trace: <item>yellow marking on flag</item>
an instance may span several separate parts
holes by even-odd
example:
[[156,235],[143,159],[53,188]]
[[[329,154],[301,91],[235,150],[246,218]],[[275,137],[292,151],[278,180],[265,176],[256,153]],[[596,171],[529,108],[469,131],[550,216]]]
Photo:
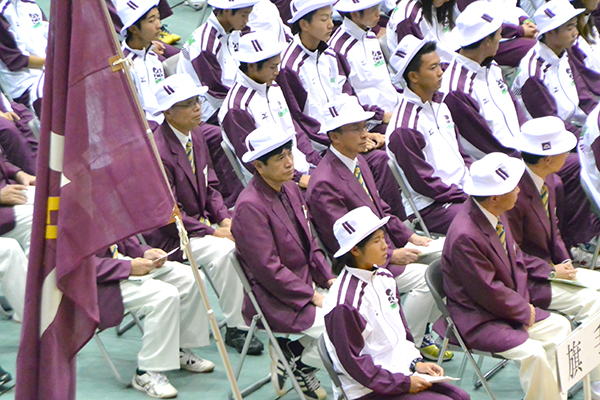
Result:
[[47,216],[46,239],[57,239],[57,225],[51,225],[51,212],[60,210],[59,209],[60,197],[48,197]]

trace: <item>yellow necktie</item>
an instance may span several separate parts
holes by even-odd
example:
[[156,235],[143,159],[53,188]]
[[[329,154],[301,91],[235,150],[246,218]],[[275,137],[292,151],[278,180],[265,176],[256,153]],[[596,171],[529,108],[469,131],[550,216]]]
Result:
[[549,218],[550,218],[549,209],[549,204],[548,189],[546,185],[547,184],[543,184],[541,192],[541,199],[547,215],[548,217]]
[[364,189],[369,196],[371,200],[373,200],[365,183],[359,166],[357,161],[354,171],[354,174],[357,179],[359,183]]
[[186,144],[186,154],[192,168],[193,173],[196,174],[195,161],[194,162],[193,144],[191,138],[188,138],[188,140]]
[[503,246],[505,251],[508,255],[507,247],[506,243],[505,230],[502,223],[499,220],[496,226],[496,232]]
[[116,245],[111,245],[110,247],[110,251],[113,259],[114,259],[118,258],[118,254],[119,254],[118,250],[118,246]]

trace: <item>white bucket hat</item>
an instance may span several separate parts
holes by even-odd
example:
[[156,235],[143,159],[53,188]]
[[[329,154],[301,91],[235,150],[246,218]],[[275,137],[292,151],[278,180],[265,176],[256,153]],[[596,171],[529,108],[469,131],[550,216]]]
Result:
[[335,259],[347,253],[362,240],[372,233],[386,224],[390,218],[389,215],[380,220],[368,206],[362,206],[349,212],[335,222],[333,228],[334,234],[340,247],[338,251],[333,255]]
[[427,42],[434,40],[428,36],[422,40],[412,35],[406,35],[400,42],[391,55],[389,63],[396,72],[391,81],[396,84],[400,84],[406,87],[407,83],[404,79],[403,76],[405,70],[416,54]]
[[512,191],[518,184],[525,170],[525,166],[522,160],[510,157],[503,153],[494,152],[487,155],[481,159],[473,163],[470,168],[470,176],[466,181],[464,185],[464,192],[470,195],[479,196],[487,196],[502,195]]
[[137,21],[146,13],[151,9],[158,6],[159,0],[118,0],[116,4],[117,13],[123,25],[123,27],[119,33],[125,38],[127,34],[127,29],[133,25]]
[[235,9],[239,9],[253,6],[258,3],[259,0],[208,0],[208,4],[212,7],[218,9],[225,9],[223,10],[230,9],[228,10]]
[[156,113],[157,114],[169,109],[175,104],[206,93],[208,88],[205,86],[198,87],[191,77],[187,74],[183,73],[179,73],[170,76],[158,83],[157,87],[154,92],[157,100],[158,106]]
[[469,45],[477,42],[497,31],[501,27],[503,20],[502,16],[502,11],[485,0],[480,0],[469,4],[461,14],[456,18],[456,26],[453,30],[452,34],[456,43],[461,47],[465,47]]
[[535,23],[538,29],[539,35],[538,37],[564,24],[576,16],[584,12],[584,8],[575,9],[571,3],[567,0],[552,0],[549,2],[544,4],[539,8],[538,8],[533,17]]
[[355,97],[348,98],[344,98],[344,100],[336,102],[328,107],[326,118],[322,123],[325,132],[329,132],[345,125],[369,120],[376,114],[373,112],[366,112],[360,105]]
[[291,130],[287,132],[282,130],[280,126],[273,124],[265,124],[252,131],[245,139],[246,146],[248,150],[242,157],[242,162],[247,163],[253,161],[294,139],[295,132]]
[[281,43],[275,38],[263,32],[252,32],[242,36],[239,41],[239,46],[237,51],[233,53],[233,56],[237,61],[247,63],[254,63],[271,58],[281,53],[287,46]]
[[374,6],[383,2],[385,0],[339,0],[333,7],[336,11],[341,12],[352,12],[364,10],[368,9]]
[[565,129],[564,122],[559,118],[555,116],[548,116],[530,120],[524,123],[521,128],[521,132],[518,141],[519,150],[528,153],[541,156],[553,156],[571,151],[577,144],[577,139],[573,134]]
[[289,24],[293,24],[305,15],[311,12],[319,9],[326,6],[330,6],[336,3],[336,0],[291,0],[290,6],[292,14],[292,18],[287,21]]

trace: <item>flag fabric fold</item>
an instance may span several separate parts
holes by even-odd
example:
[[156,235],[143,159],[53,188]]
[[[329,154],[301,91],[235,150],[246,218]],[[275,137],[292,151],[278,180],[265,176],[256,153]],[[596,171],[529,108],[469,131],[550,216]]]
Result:
[[42,110],[42,125],[37,170],[37,184],[22,336],[17,362],[17,378],[16,399],[29,400],[75,399],[75,355],[93,335],[99,320],[96,286],[96,267],[92,257],[96,252],[132,235],[167,224],[173,211],[174,201],[146,134],[146,128],[124,70],[113,72],[108,59],[119,53],[101,0],[61,0],[52,2]]

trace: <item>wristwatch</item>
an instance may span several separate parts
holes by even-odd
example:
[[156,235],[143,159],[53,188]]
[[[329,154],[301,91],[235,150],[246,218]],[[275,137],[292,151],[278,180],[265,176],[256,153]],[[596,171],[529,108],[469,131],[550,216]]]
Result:
[[556,270],[554,266],[552,266],[552,271],[551,271],[549,276],[549,280],[555,279],[556,277]]
[[409,368],[412,373],[416,372],[416,365],[419,363],[424,361],[425,360],[421,357],[417,357],[419,358],[414,359],[411,363]]

